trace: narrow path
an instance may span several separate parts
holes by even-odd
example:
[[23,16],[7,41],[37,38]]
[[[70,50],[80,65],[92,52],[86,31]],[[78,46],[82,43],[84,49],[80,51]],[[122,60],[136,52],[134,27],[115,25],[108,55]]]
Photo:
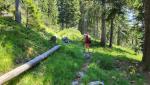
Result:
[[92,56],[91,53],[89,53],[85,52],[84,54],[85,62],[82,66],[81,70],[79,71],[75,74],[76,76],[74,80],[72,81],[72,85],[80,85],[81,81],[85,74],[88,68],[88,66],[90,62]]
[[[71,85],[80,85],[82,82],[81,81],[84,76],[85,76],[88,69],[88,65],[91,63],[92,53],[90,52],[85,52],[84,54],[85,62],[82,66],[81,70],[79,71],[75,74],[76,76],[74,80],[73,80]],[[104,85],[104,83],[99,81],[95,81],[93,82],[89,82],[89,84],[87,85]]]

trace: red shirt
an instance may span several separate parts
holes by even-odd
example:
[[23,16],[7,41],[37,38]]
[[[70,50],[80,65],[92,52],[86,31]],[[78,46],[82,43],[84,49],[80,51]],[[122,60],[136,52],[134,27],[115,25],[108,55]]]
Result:
[[90,43],[90,39],[87,34],[85,37],[85,43],[89,43],[88,44]]

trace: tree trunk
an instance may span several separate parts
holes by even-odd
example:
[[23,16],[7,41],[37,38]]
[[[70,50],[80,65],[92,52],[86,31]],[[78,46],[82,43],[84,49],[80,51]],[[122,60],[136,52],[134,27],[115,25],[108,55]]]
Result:
[[145,25],[144,24],[145,28],[145,35],[144,44],[144,48],[143,61],[142,59],[145,68],[143,69],[148,70],[150,66],[150,0],[144,0],[144,11],[145,11],[144,15],[144,19],[145,23],[144,21]]
[[111,18],[111,22],[110,35],[110,40],[109,47],[112,48],[113,38],[113,36],[114,24],[113,25],[114,18]]
[[44,7],[43,3],[44,5],[44,0],[42,0],[41,3],[42,3],[41,7],[41,11],[44,12]]
[[50,1],[48,1],[48,6],[47,4],[48,7],[47,16],[50,17]]
[[96,37],[96,33],[97,31],[96,30],[97,28],[97,24],[96,19],[97,21],[96,17],[97,19],[96,15],[93,21],[94,23],[94,32],[93,33],[94,37]]
[[27,6],[26,18],[26,28],[28,28],[29,16],[29,8]]
[[87,24],[87,20],[85,15],[84,19],[84,23],[83,27],[84,29],[84,33],[86,33],[88,29]]
[[64,29],[65,25],[64,21],[63,19],[61,25],[62,31]]
[[96,24],[97,22],[96,27],[96,36],[98,39],[98,32],[99,34],[98,29],[99,23],[98,25],[99,21],[98,20],[99,18],[97,16],[96,20]]
[[84,14],[85,14],[84,10],[84,6],[83,1],[80,0],[80,7],[81,19],[80,17],[78,28],[81,33],[84,34]]
[[105,13],[105,0],[102,0],[102,10],[103,8],[102,17],[102,26],[101,39],[101,46],[104,47],[105,47],[106,43],[106,33],[105,20],[105,16],[106,18]]
[[118,27],[117,40],[117,45],[120,45],[121,43],[121,34],[120,36],[121,32],[120,34],[121,30],[121,29],[122,28]]
[[84,34],[83,21],[82,17],[79,21],[78,30],[83,34]]
[[21,23],[21,12],[19,10],[19,6],[20,0],[16,0],[15,3],[15,18],[16,22]]

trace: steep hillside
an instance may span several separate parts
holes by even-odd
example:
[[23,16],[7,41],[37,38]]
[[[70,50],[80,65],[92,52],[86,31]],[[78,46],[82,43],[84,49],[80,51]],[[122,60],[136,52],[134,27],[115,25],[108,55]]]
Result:
[[[54,44],[50,42],[51,35],[55,33],[48,29],[32,28],[29,29],[25,28],[22,24],[18,25],[14,20],[7,18],[0,18],[0,63],[1,61],[0,68],[0,74],[3,74],[16,67],[30,60],[34,57],[46,51],[53,46],[54,46]],[[50,85],[55,84],[63,84],[65,85],[70,83],[73,78],[75,73],[80,67],[83,62],[83,55],[82,48],[83,48],[80,43],[74,42],[74,44],[65,46],[62,43],[61,49],[49,58],[45,60],[39,65],[31,70],[27,72],[13,80],[7,83],[11,85],[13,84],[16,85],[34,85],[36,80],[36,84],[45,84]],[[61,44],[60,40],[58,40],[58,43]],[[80,47],[77,46],[80,45]]]
[[[6,83],[6,85],[70,85],[72,81],[76,78],[76,73],[81,69],[85,62],[84,53],[84,48],[83,41],[81,42],[82,38],[83,38],[79,31],[75,29],[66,29],[56,33],[50,29],[46,28],[26,28],[22,25],[17,23],[13,20],[9,18],[0,18],[0,73],[1,75],[18,66],[30,60],[36,56],[46,51],[55,45],[54,43],[50,42],[50,39],[52,35],[57,35],[59,38],[57,43],[61,45],[61,46],[60,50],[59,50],[49,57],[33,68],[12,80]],[[106,48],[99,47],[99,42],[92,41],[92,46],[90,50],[92,57],[89,63],[86,73],[81,82],[83,85],[87,85],[89,82],[94,81],[104,81],[105,85],[118,85],[131,85],[131,83],[135,84],[136,85],[142,85],[144,81],[143,73],[142,75],[137,68],[138,68],[138,64],[142,57],[141,56],[130,49],[117,46],[115,46],[111,49],[106,47]],[[69,44],[66,44],[61,41],[62,36],[63,37],[67,37],[73,41]]]
[[45,51],[52,46],[50,42],[49,43],[50,36],[51,38],[51,33],[45,32],[47,31],[41,30],[42,31],[33,28],[29,29],[27,29],[22,25],[20,24],[19,26],[14,20],[7,18],[0,18],[0,54],[1,58],[0,62],[3,62],[0,65],[0,71],[1,73],[5,72],[9,70],[18,64],[23,63],[28,60],[32,58],[36,55],[41,53]]

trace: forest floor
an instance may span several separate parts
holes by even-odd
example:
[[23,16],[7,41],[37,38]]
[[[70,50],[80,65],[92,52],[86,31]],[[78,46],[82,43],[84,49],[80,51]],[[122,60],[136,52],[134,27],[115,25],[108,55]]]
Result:
[[[92,58],[91,58],[89,63],[87,65],[84,55],[84,46],[81,42],[83,41],[79,41],[73,40],[75,41],[69,44],[63,44],[60,39],[59,39],[57,43],[61,44],[61,48],[56,52],[52,55],[33,68],[19,76],[10,81],[5,84],[8,85],[71,85],[72,81],[78,76],[74,75],[78,72],[85,66],[87,70],[86,69],[86,73],[84,76],[81,80],[81,85],[87,85],[89,82],[94,81],[103,81],[105,85],[144,85],[144,82],[146,82],[144,75],[138,68],[139,68],[139,64],[142,58],[142,54],[137,54],[132,50],[131,49],[118,46],[114,46],[113,48],[103,48],[99,46],[99,42],[96,42],[92,41],[90,51],[92,54]],[[19,25],[12,20],[10,19],[6,19],[0,18],[0,71],[0,75],[1,75],[26,62],[30,60],[36,56],[46,51],[50,48],[54,46],[56,44],[49,42],[50,37],[54,34],[50,31],[44,30],[37,30],[33,28],[31,29],[26,29],[23,25]],[[65,30],[64,32],[60,33],[60,36],[64,35],[65,32],[68,35],[71,35],[75,33],[75,36],[79,36],[76,32],[68,30]]]

